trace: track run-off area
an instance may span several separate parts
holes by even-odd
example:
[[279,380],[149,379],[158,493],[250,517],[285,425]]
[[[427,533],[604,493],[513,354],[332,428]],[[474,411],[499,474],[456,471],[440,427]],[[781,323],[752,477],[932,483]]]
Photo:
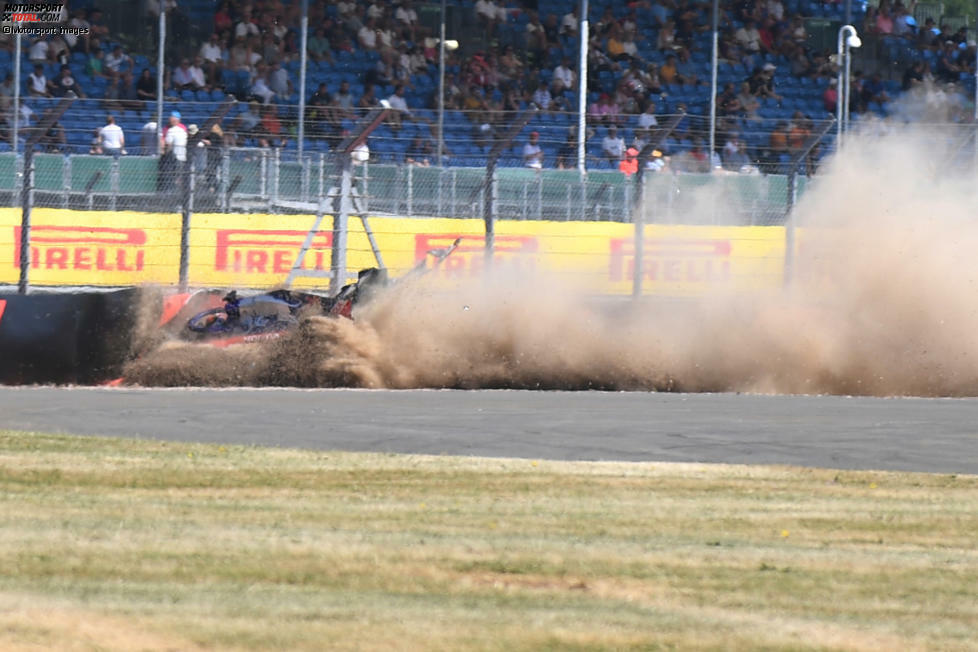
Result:
[[978,474],[978,399],[943,399],[657,393],[411,390],[183,389],[0,387],[0,428],[69,434],[135,437],[177,441],[276,446],[308,449],[574,460],[690,462],[742,464],[782,464],[808,467]]

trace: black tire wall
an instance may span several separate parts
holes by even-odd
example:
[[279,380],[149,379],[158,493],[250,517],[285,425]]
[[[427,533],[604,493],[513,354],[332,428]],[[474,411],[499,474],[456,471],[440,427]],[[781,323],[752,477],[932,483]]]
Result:
[[139,291],[134,289],[109,292],[34,294],[30,295],[0,294],[0,302],[5,302],[0,320],[0,384],[63,384],[72,383],[89,384],[101,382],[115,377],[130,354],[130,344],[136,318]]

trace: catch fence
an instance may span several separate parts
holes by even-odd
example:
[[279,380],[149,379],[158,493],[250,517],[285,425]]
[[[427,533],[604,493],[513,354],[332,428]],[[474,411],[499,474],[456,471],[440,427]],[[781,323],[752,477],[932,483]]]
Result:
[[[316,202],[336,192],[339,182],[334,162],[327,153],[313,153],[300,160],[287,160],[278,149],[222,148],[213,152],[205,149],[193,156],[194,208],[206,212],[292,212],[288,205],[295,202]],[[179,190],[184,182],[161,170],[157,156],[128,155],[120,157],[37,153],[34,158],[35,170],[34,201],[36,206],[80,210],[130,210],[141,211],[180,210],[182,201]],[[645,174],[645,218],[647,222],[731,225],[765,225],[782,223],[788,207],[788,176],[719,172],[712,174],[658,172]],[[541,170],[500,167],[494,173],[496,218],[503,219],[569,221],[632,221],[638,187],[637,178],[617,171],[593,171],[583,177],[575,170]],[[485,168],[402,165],[365,162],[354,166],[355,194],[366,212],[393,216],[479,218],[485,214],[486,176]],[[7,206],[20,206],[22,162],[10,153],[0,155],[0,203]],[[807,179],[799,178],[799,192],[804,190]]]

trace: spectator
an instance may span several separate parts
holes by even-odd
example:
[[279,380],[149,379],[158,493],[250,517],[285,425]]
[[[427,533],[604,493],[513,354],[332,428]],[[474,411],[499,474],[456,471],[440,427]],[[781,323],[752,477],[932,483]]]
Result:
[[90,155],[102,155],[103,151],[101,145],[101,130],[96,128],[93,132],[88,153]]
[[49,153],[63,153],[67,150],[65,132],[62,126],[59,122],[55,122],[45,133],[39,140],[39,143],[44,150]]
[[321,26],[315,30],[313,35],[307,39],[307,51],[310,58],[315,61],[327,61],[332,63],[333,59],[330,48],[330,43],[326,36],[325,31]]
[[552,102],[552,97],[545,81],[541,80],[538,85],[537,90],[533,93],[532,102],[539,110],[544,111],[550,110]]
[[604,158],[616,165],[622,158],[626,148],[624,139],[619,136],[615,125],[611,125],[602,141],[602,151]]
[[151,74],[148,68],[144,68],[139,79],[136,84],[136,93],[139,100],[144,101],[152,101],[156,99],[157,93],[157,82]]
[[822,94],[823,105],[827,113],[835,114],[838,106],[838,94],[837,79],[831,79],[828,86]]
[[732,82],[728,82],[724,87],[723,91],[717,96],[717,102],[718,114],[726,116],[734,116],[742,113],[744,108],[741,104]]
[[475,4],[475,9],[477,17],[490,37],[494,36],[497,23],[505,22],[507,15],[505,8],[499,6],[492,0],[477,0]]
[[87,75],[92,78],[101,77],[106,77],[104,66],[104,52],[100,49],[95,49],[90,55],[87,62],[85,70]]
[[667,55],[665,63],[660,67],[659,72],[660,78],[664,84],[670,84],[683,83],[678,71],[676,57],[674,54]]
[[396,128],[400,127],[403,119],[413,119],[404,97],[404,85],[398,85],[395,89],[393,94],[386,99],[393,112],[389,114],[392,127]]
[[284,147],[286,143],[286,139],[283,135],[282,125],[275,110],[275,107],[266,105],[262,107],[261,132],[259,135],[259,144],[263,147]]
[[742,171],[744,167],[750,165],[750,160],[747,155],[745,146],[736,133],[732,133],[724,146],[722,156],[722,164],[724,169],[732,171]]
[[774,90],[774,77],[776,66],[771,63],[765,63],[762,68],[756,69],[748,80],[751,92],[757,97],[770,98],[780,102],[781,98]]
[[207,42],[203,43],[197,53],[203,61],[208,64],[219,64],[222,60],[222,48],[220,42],[220,36],[216,33],[212,33]]
[[156,135],[157,123],[154,121],[148,121],[143,126],[141,132],[141,153],[144,155],[155,155],[159,153],[160,141]]
[[769,142],[767,158],[769,167],[769,171],[775,171],[780,163],[781,156],[788,154],[788,125],[783,121],[779,121],[775,126],[769,136]]
[[291,96],[293,91],[292,85],[288,77],[287,71],[283,68],[279,62],[275,62],[271,66],[268,76],[268,86],[279,98],[287,98]]
[[196,90],[199,88],[197,85],[190,68],[190,61],[185,58],[181,60],[180,64],[173,73],[172,78],[173,87],[177,90]]
[[620,161],[618,170],[627,176],[637,173],[638,169],[638,161],[637,159],[639,152],[635,147],[629,147],[625,152],[624,158]]
[[175,111],[170,114],[168,127],[164,129],[163,140],[163,146],[164,152],[160,162],[162,175],[164,179],[165,188],[172,190],[182,188],[182,172],[187,159],[187,150],[188,132],[186,127],[182,124],[180,112]]
[[44,38],[38,38],[30,48],[29,50],[28,57],[32,63],[47,63],[50,59],[49,55],[50,51],[50,44],[48,40]]
[[878,10],[876,21],[876,33],[883,35],[888,35],[893,34],[894,28],[894,23],[888,6],[884,4],[881,4]]
[[741,83],[739,92],[737,98],[746,116],[751,119],[755,119],[759,116],[757,113],[760,107],[760,103],[755,95],[751,91],[749,83],[745,81]]
[[270,104],[277,94],[268,86],[268,67],[262,62],[258,67],[257,73],[251,91],[251,95],[257,98],[264,104]]
[[430,161],[435,155],[429,140],[419,136],[415,136],[410,145],[406,153],[405,161],[409,164],[421,167],[426,167],[430,166]]
[[562,170],[569,169],[574,169],[577,167],[578,151],[578,147],[575,130],[569,129],[564,143],[558,151],[556,164],[557,168]]
[[69,92],[73,92],[80,98],[86,97],[79,85],[73,77],[70,69],[67,65],[61,67],[61,73],[55,84],[53,94],[58,97],[63,97]]
[[374,19],[370,18],[360,29],[357,34],[358,42],[362,49],[370,51],[376,51],[378,44],[378,34],[379,30]]
[[651,101],[648,101],[644,111],[638,117],[637,122],[639,129],[648,132],[659,125],[655,114],[657,108],[655,103]]
[[350,85],[348,81],[344,79],[341,83],[335,98],[337,106],[344,111],[352,115],[354,107],[354,99],[350,90]]
[[560,65],[555,68],[553,72],[553,93],[558,94],[566,90],[576,90],[576,73],[573,68],[569,57],[564,57]]
[[811,136],[810,122],[799,110],[793,114],[788,133],[788,147],[791,152],[796,154],[800,153]]
[[561,36],[572,38],[576,38],[578,34],[579,19],[577,14],[578,10],[576,6],[570,11],[562,17],[559,32]]
[[357,103],[357,107],[362,109],[371,108],[378,105],[379,102],[375,94],[375,87],[370,83],[364,85],[364,91]]
[[869,80],[864,83],[862,89],[862,95],[863,103],[867,105],[872,102],[883,104],[889,101],[889,97],[885,90],[881,74],[879,73],[874,73]]
[[761,53],[761,37],[754,20],[748,20],[744,25],[736,31],[734,37],[738,44],[747,55],[755,55]]
[[71,50],[76,52],[89,53],[89,35],[91,24],[86,20],[87,12],[83,7],[75,10],[72,18],[69,22],[69,27],[77,29],[81,32],[78,35],[65,33],[63,37]]
[[44,74],[44,69],[42,64],[36,64],[34,67],[34,72],[28,76],[28,91],[29,95],[39,97],[51,97],[51,92],[53,85],[49,82]]
[[523,146],[522,156],[525,167],[536,169],[542,169],[544,155],[539,143],[539,133],[535,131],[530,133],[529,141]]
[[102,153],[111,155],[117,158],[121,155],[125,154],[125,142],[123,130],[116,124],[114,116],[108,115],[106,121],[106,125],[99,130],[99,143]]
[[400,26],[404,37],[415,41],[418,30],[419,17],[409,0],[403,0],[395,12],[394,19]]
[[591,105],[590,115],[591,121],[600,124],[615,124],[618,120],[618,107],[615,103],[611,101],[611,96],[606,93],[602,93],[598,97],[598,101]]
[[113,76],[118,76],[126,68],[132,68],[132,59],[123,51],[121,46],[116,45],[110,54],[105,57],[105,66],[107,73]]
[[925,75],[925,63],[922,61],[917,61],[910,67],[905,70],[902,80],[902,91],[908,91],[923,83]]
[[0,111],[5,111],[9,109],[14,93],[15,88],[14,85],[12,73],[7,73],[7,74],[2,84],[0,84]]

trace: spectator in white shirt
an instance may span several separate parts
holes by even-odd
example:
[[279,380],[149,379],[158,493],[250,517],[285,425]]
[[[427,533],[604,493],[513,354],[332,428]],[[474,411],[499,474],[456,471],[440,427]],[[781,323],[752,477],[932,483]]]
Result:
[[277,94],[268,86],[268,70],[266,64],[260,63],[258,66],[258,70],[255,81],[251,89],[251,94],[260,99],[263,104],[270,104]]
[[219,34],[213,33],[210,37],[209,41],[204,43],[199,50],[200,57],[207,63],[217,63],[221,61],[222,57],[222,49],[219,40]]
[[399,8],[395,11],[395,19],[405,27],[413,32],[418,22],[418,16],[410,2],[410,0],[404,0]]
[[605,157],[611,162],[616,164],[620,162],[625,152],[625,144],[624,139],[617,135],[617,127],[613,125],[608,128],[607,134],[602,141],[602,150]]
[[579,19],[577,13],[577,8],[575,7],[568,13],[563,16],[562,19],[559,32],[560,34],[572,37],[576,37],[578,33]]
[[33,62],[39,62],[43,63],[47,62],[49,57],[50,45],[46,38],[40,38],[29,48],[29,59]]
[[366,50],[376,50],[378,38],[377,36],[378,30],[374,19],[370,18],[366,22],[360,29],[357,35],[358,41],[362,48]]
[[181,114],[175,111],[171,113],[169,120],[169,126],[166,130],[164,137],[164,146],[166,154],[172,154],[176,161],[185,162],[186,160],[188,134],[186,129],[181,122]]
[[553,99],[547,86],[546,82],[541,80],[537,89],[532,96],[532,102],[537,108],[543,111],[549,110]]
[[114,116],[110,115],[106,119],[107,124],[100,129],[99,136],[99,140],[102,152],[117,157],[125,153],[125,143],[123,130],[115,123]]
[[576,74],[572,67],[570,58],[564,57],[561,64],[554,69],[553,74],[553,81],[552,85],[554,93],[561,93],[565,90],[572,90],[576,88]]
[[42,65],[38,64],[34,68],[34,72],[29,75],[27,84],[28,88],[28,93],[32,96],[51,97],[49,83],[44,74]]
[[529,141],[523,147],[522,155],[525,166],[534,169],[541,169],[543,166],[543,151],[539,144],[539,132],[533,131],[530,135]]
[[105,56],[104,65],[106,70],[113,76],[118,76],[122,71],[125,66],[132,67],[132,61],[130,57],[122,51],[121,46],[116,45],[110,53]]
[[404,97],[404,85],[397,85],[392,95],[387,98],[388,104],[394,111],[389,114],[391,127],[400,128],[403,119],[413,119]]
[[658,125],[657,119],[655,115],[656,105],[650,101],[647,105],[645,111],[639,115],[637,122],[640,129],[650,129]]
[[191,71],[189,59],[183,59],[177,69],[173,72],[172,77],[173,87],[178,90],[196,90],[199,88],[196,84]]
[[198,54],[195,58],[193,63],[190,68],[190,71],[193,83],[197,88],[206,88],[207,86],[205,74],[203,67],[204,61]]

